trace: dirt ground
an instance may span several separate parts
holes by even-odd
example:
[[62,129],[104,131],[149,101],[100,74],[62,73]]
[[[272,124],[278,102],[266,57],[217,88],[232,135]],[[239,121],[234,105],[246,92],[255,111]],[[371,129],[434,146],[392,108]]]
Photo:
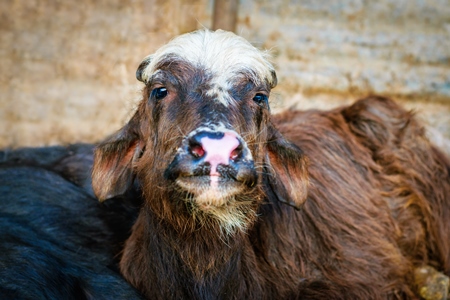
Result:
[[[62,1],[58,0],[8,0],[0,2],[0,147],[36,146],[80,142],[95,142],[118,129],[131,114],[139,98],[141,86],[135,79],[135,71],[141,60],[175,35],[211,25],[212,0],[179,1],[171,0],[99,0]],[[414,110],[427,126],[429,137],[450,154],[450,7],[448,0],[410,1],[381,0],[375,3],[361,0],[335,0],[326,2],[309,0],[241,0],[239,10],[238,32],[258,47],[270,50],[278,71],[279,85],[273,92],[271,99],[275,112],[291,107],[302,109],[313,108],[325,109],[352,102],[359,97],[370,94],[379,94],[395,98],[408,108]]]

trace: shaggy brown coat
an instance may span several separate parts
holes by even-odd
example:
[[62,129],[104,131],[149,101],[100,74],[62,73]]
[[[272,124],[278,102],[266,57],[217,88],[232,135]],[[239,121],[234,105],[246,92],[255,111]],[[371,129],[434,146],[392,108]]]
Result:
[[[377,97],[363,99],[350,106],[328,111],[290,111],[271,117],[266,97],[276,82],[275,74],[270,69],[259,82],[256,77],[263,73],[245,71],[230,74],[231,85],[225,94],[217,95],[224,91],[208,67],[200,67],[184,56],[170,55],[152,56],[140,66],[137,75],[146,85],[142,101],[130,122],[120,131],[99,145],[96,151],[93,175],[94,191],[101,200],[124,193],[136,177],[141,186],[145,201],[130,237],[125,245],[120,264],[122,273],[128,281],[150,299],[400,299],[417,297],[412,274],[417,267],[430,265],[450,276],[450,162],[426,139],[424,130],[411,113],[406,111],[389,99]],[[178,170],[193,165],[193,159],[186,161],[183,150],[191,133],[209,123],[219,124],[236,133],[242,148],[250,153],[254,171],[240,185],[238,192],[229,197],[220,198],[230,190],[203,187],[215,195],[207,205],[200,202],[196,193],[181,187],[178,182],[192,176],[208,177],[208,164],[202,165],[202,169],[186,175]],[[236,179],[228,173],[233,162],[221,174],[221,180],[227,184]],[[227,61],[220,52],[214,59]],[[242,161],[236,161],[237,169],[243,168]],[[257,54],[243,51],[251,59]],[[226,53],[227,43],[219,48]]]

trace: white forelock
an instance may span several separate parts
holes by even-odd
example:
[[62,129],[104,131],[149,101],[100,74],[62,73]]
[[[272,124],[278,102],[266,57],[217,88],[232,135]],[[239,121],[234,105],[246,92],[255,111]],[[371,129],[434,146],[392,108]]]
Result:
[[188,62],[198,68],[202,68],[212,75],[211,89],[206,93],[211,96],[217,96],[219,101],[225,104],[230,102],[230,97],[227,91],[231,88],[231,84],[236,75],[245,74],[258,85],[267,81],[273,87],[276,83],[276,79],[274,76],[274,69],[272,65],[268,60],[270,56],[265,52],[259,50],[253,46],[245,39],[230,32],[219,30],[215,31],[203,30],[199,30],[194,32],[185,34],[175,38],[167,44],[163,46],[155,53],[146,57],[149,62],[141,72],[141,78],[146,83],[154,73],[160,61],[169,56],[176,56]]

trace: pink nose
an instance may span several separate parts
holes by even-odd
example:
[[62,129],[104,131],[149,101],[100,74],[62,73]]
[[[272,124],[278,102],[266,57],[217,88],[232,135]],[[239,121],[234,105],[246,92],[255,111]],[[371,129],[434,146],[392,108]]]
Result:
[[217,172],[217,168],[219,164],[228,165],[230,159],[236,159],[239,155],[239,149],[240,143],[237,137],[238,136],[231,132],[226,132],[220,135],[214,134],[202,134],[197,137],[197,143],[191,147],[191,152],[194,156],[203,158],[204,161],[210,163],[211,169],[210,176],[219,176],[219,173]]

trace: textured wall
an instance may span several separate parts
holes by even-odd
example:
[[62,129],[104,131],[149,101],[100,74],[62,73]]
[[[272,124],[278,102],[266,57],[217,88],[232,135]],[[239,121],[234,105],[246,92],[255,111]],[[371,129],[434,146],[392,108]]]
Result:
[[[139,96],[140,86],[135,79],[134,72],[141,59],[175,35],[211,24],[212,3],[207,0],[183,1],[170,0],[100,1],[89,0],[71,1],[16,0],[0,2],[0,39],[0,129],[0,147],[13,146],[55,144],[82,141],[93,142],[118,129],[130,114]],[[449,150],[450,126],[450,2],[446,0],[381,0],[377,1],[347,0],[316,1],[312,0],[240,0],[238,32],[259,47],[271,49],[278,72],[279,86],[274,90],[273,107],[277,110],[292,106],[303,108],[315,107],[326,108],[350,102],[360,96],[375,93],[392,96],[416,111],[429,125],[431,137]]]
[[429,125],[430,137],[450,153],[450,57],[450,0],[383,0],[379,1],[345,0],[318,1],[312,0],[292,1],[286,0],[278,1],[258,0],[242,2],[240,31],[253,41],[262,42],[261,46],[272,50],[278,69],[280,84],[277,90],[280,94],[283,101],[280,108],[292,105],[301,108],[315,107],[326,108],[349,102],[360,96],[376,93],[393,97],[401,101],[406,107],[416,110],[420,117]]

